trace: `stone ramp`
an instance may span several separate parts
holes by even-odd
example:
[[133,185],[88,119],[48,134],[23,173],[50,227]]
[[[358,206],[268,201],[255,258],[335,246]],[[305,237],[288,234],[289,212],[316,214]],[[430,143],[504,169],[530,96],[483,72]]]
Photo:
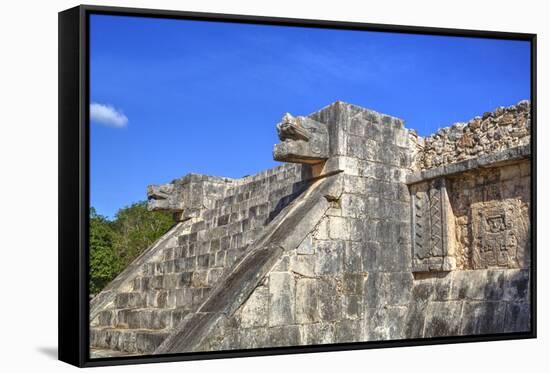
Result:
[[245,302],[253,291],[276,263],[285,251],[295,249],[319,222],[330,206],[330,200],[339,198],[342,192],[342,183],[338,172],[326,176],[317,181],[311,188],[283,210],[265,229],[259,239],[252,244],[252,248],[238,261],[234,267],[215,288],[195,312],[189,314],[175,329],[171,334],[153,353],[157,354],[200,351],[202,342],[218,327],[223,324],[232,313]]
[[[101,293],[91,301],[91,315],[90,343],[95,355],[104,356],[110,354],[106,350],[132,354],[151,354],[179,323],[199,306],[228,271],[232,269],[239,258],[250,250],[251,243],[259,238],[266,226],[273,224],[280,212],[307,189],[311,182],[306,179],[311,175],[309,169],[302,169],[302,165],[285,165],[255,175],[228,182],[226,190],[211,203],[211,208],[202,210],[199,216],[177,224],[148,250],[138,258]],[[201,175],[192,175],[195,180],[201,180]]]

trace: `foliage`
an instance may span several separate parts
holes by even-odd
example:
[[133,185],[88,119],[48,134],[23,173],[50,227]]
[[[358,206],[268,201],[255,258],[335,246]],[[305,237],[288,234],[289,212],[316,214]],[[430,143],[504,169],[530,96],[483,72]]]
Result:
[[114,250],[114,232],[112,227],[112,223],[102,216],[97,214],[94,208],[90,208],[90,234],[89,238],[90,248],[90,293],[95,294],[100,291],[103,287],[119,273],[122,265]]
[[152,212],[147,210],[146,202],[138,202],[119,210],[112,221],[103,216],[97,214],[94,208],[90,208],[90,294],[97,294],[125,268],[168,230],[173,225],[171,214],[163,212]]

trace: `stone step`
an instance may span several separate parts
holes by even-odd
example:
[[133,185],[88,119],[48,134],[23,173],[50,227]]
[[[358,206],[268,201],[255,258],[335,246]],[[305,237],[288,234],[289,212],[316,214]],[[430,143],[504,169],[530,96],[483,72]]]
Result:
[[126,327],[130,329],[171,329],[178,325],[190,311],[186,309],[178,308],[180,309],[142,309],[122,310],[118,311],[117,318],[117,327]]
[[[201,265],[200,256],[230,249],[237,249],[253,240],[256,235],[250,235],[251,231],[258,231],[263,228],[273,212],[268,208],[266,202],[261,205],[252,207],[247,210],[250,213],[233,219],[234,212],[229,215],[228,222],[218,227],[218,219],[224,218],[221,216],[216,216],[205,223],[205,228],[194,232],[180,235],[177,239],[178,244],[174,247],[168,247],[162,250],[162,261],[174,260],[181,259],[183,262],[179,264],[189,267],[194,265],[192,257],[199,257],[198,265]],[[276,210],[277,206],[272,207]]]
[[190,287],[197,288],[211,287],[215,285],[222,276],[224,272],[223,268],[212,268],[210,269],[200,270],[188,272],[163,274],[164,275],[144,276],[138,276],[133,280],[132,289],[133,292],[142,292],[152,290],[167,290],[182,289]]
[[134,291],[118,293],[115,297],[114,305],[113,309],[117,310],[126,309],[153,308],[181,308],[191,309],[199,303],[211,290],[211,286],[205,286],[201,287],[186,287],[179,289],[149,290],[138,292]]
[[178,273],[192,271],[198,268],[208,268],[209,258],[209,253],[204,255],[201,255],[200,266],[197,264],[199,263],[198,256],[193,256],[184,258],[153,262],[144,264],[142,271],[144,276],[152,276],[173,273]]
[[146,276],[138,276],[133,281],[132,289],[136,292],[140,292],[150,290],[160,290],[177,289],[191,286],[192,281],[193,272],[183,272],[181,273],[175,273],[162,275]]
[[178,308],[159,309],[151,308],[134,309],[106,310],[99,313],[96,326],[101,327],[108,327],[124,329],[149,329],[153,330],[162,329],[169,329],[174,327],[190,312],[188,309]]
[[185,243],[178,246],[163,249],[162,258],[159,262],[164,261],[185,259],[207,254],[212,254],[216,252],[223,251],[231,248],[231,236],[222,238],[227,241],[222,243],[222,239],[215,239],[206,240],[201,243],[203,247],[197,248],[198,245]]
[[132,356],[136,356],[139,354],[135,353],[132,353],[107,349],[99,348],[90,348],[90,358],[94,359],[101,358],[122,357]]
[[[158,263],[174,260],[181,260],[207,254],[210,254],[209,264],[210,266],[218,264],[219,266],[219,257],[216,257],[216,254],[220,255],[224,255],[227,250],[231,248],[231,237],[227,236],[222,239],[213,239],[204,243],[209,252],[202,253],[198,250],[196,250],[194,245],[183,244],[183,246],[170,247],[163,249],[162,258]],[[242,229],[244,232],[250,228],[248,227]],[[191,265],[197,263],[189,263]]]
[[164,290],[149,290],[147,291],[137,291],[123,292],[116,294],[114,304],[114,309],[120,309],[153,308],[175,307],[170,305],[176,302],[170,302],[168,291]]
[[157,331],[144,329],[132,329],[104,328],[94,327],[90,329],[90,344],[93,349],[106,349],[134,353],[150,354],[158,347],[169,334],[168,332]]
[[143,267],[142,272],[143,276],[152,276],[177,273],[192,272],[196,270],[202,270],[212,268],[223,267],[225,263],[226,252],[218,252],[214,253],[201,255],[185,258],[165,260],[157,262],[147,263]]
[[[183,234],[178,237],[178,242],[180,245],[189,244],[197,244],[203,241],[205,235],[203,231],[210,233],[217,234],[219,238],[224,229],[242,231],[243,225],[252,224],[255,226],[264,225],[272,209],[276,208],[282,198],[293,195],[292,187],[285,188],[272,192],[257,201],[249,201],[249,203],[243,203],[230,206],[224,205],[220,208],[215,208],[204,213],[203,220],[196,223],[191,227],[191,232]],[[205,240],[210,242],[210,239]]]
[[141,308],[146,307],[147,303],[147,297],[145,293],[139,292],[123,292],[116,294],[114,302],[116,308],[122,309],[123,308]]

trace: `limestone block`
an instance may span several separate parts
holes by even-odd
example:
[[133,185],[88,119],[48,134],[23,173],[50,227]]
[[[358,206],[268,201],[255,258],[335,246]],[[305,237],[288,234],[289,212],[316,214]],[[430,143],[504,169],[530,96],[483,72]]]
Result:
[[530,320],[530,316],[531,312],[529,303],[508,303],[506,308],[506,312],[503,332],[509,332],[530,331],[531,325]]
[[504,276],[503,283],[504,287],[503,300],[515,302],[529,302],[529,270],[525,269],[520,270],[504,270]]
[[360,242],[347,242],[345,247],[344,256],[344,264],[343,268],[344,272],[351,273],[359,273],[363,272],[363,261],[362,252],[363,254],[362,245]]
[[294,323],[295,319],[295,280],[291,273],[276,272],[272,272],[269,276],[269,326],[289,325]]
[[452,283],[450,295],[450,299],[458,299],[481,300],[485,299],[485,290],[487,286],[488,279],[487,278],[487,271],[478,270],[474,271],[456,271],[452,273]]
[[[452,288],[455,276],[455,273],[451,272],[440,272],[434,275],[433,282],[433,300],[438,301],[445,301],[453,299],[453,288]],[[479,289],[481,290],[483,283],[481,283]]]
[[411,300],[411,296],[413,289],[413,280],[411,272],[391,272],[387,273],[381,272],[374,272],[369,274],[366,280],[364,289],[365,301],[366,307],[374,308],[378,307],[397,306],[407,306]]
[[363,293],[364,284],[368,276],[366,273],[344,273],[342,281],[342,290],[345,294],[354,295],[362,295]]
[[342,320],[335,323],[335,342],[339,343],[343,343],[356,342],[362,341],[362,324],[361,320]]
[[464,303],[462,326],[461,327],[461,334],[465,335],[480,334],[487,334],[502,333],[504,326],[506,310],[506,303],[502,302],[472,301],[468,301]]
[[377,341],[381,340],[400,339],[404,338],[405,329],[406,325],[405,324],[408,308],[400,306],[387,306],[389,307],[377,308],[365,308],[365,316],[363,320],[363,327],[364,333],[363,340],[370,341],[376,340]]
[[335,339],[334,338],[335,333],[333,324],[329,323],[315,323],[311,324],[304,324],[299,327],[302,329],[303,343],[307,345],[313,345],[333,343]]
[[391,272],[384,275],[384,286],[387,288],[386,293],[386,298],[384,304],[395,306],[402,306],[406,305],[410,302],[413,285],[413,275],[409,272]]
[[342,298],[343,317],[347,319],[361,319],[363,316],[363,295],[344,295]]
[[361,257],[362,255],[363,270],[368,272],[375,271],[381,271],[385,268],[382,267],[382,248],[379,242],[373,241],[368,241],[360,243],[362,252]]
[[349,220],[343,217],[339,217],[331,216],[329,219],[329,236],[331,239],[342,240],[349,240],[351,236],[350,235],[350,227]]
[[293,273],[297,274],[299,276],[314,277],[316,273],[315,270],[315,266],[317,262],[317,258],[313,255],[294,255],[289,257],[289,261],[288,270]]
[[504,278],[505,280],[504,272],[507,270],[488,270],[487,273],[487,281],[485,291],[484,299],[494,301],[503,300],[505,286],[504,285]]
[[297,325],[283,325],[285,326],[273,327],[268,329],[264,332],[267,338],[266,344],[257,346],[259,347],[280,347],[297,346],[302,344],[302,339],[299,326]]
[[118,308],[140,308],[145,306],[146,302],[146,298],[145,294],[138,292],[130,292],[128,293],[118,293],[115,297],[115,306]]
[[211,287],[217,284],[223,274],[223,269],[221,268],[213,268],[208,270],[207,283],[207,287]]
[[368,194],[366,188],[366,181],[367,179],[363,177],[346,174],[343,175],[344,183],[344,193],[364,194]]
[[365,203],[365,199],[363,196],[354,194],[349,194],[343,193],[341,199],[342,216],[347,217],[357,217],[355,218],[365,217],[366,213]]
[[318,322],[320,319],[318,308],[318,297],[319,299],[317,284],[317,280],[308,278],[302,278],[297,280],[296,285],[296,323],[302,324]]
[[430,337],[447,336],[460,335],[461,326],[463,301],[450,301],[448,302],[430,302],[426,310],[427,314],[425,322],[423,337],[430,338]]
[[380,252],[381,254],[378,259],[378,263],[384,270],[396,272],[397,271],[411,271],[411,253],[409,244],[391,243],[382,243]]
[[314,254],[313,238],[312,235],[308,235],[300,244],[297,249],[297,253],[303,255],[310,255]]
[[343,269],[343,260],[345,247],[345,243],[342,241],[316,241],[316,254],[315,273],[321,275],[333,275],[341,273]]
[[357,219],[349,219],[350,231],[350,240],[353,241],[362,241],[364,237],[367,230],[367,226],[368,222],[365,218],[359,218]]
[[243,328],[262,327],[267,325],[268,317],[269,291],[268,286],[260,286],[255,289],[251,295],[241,308],[240,319],[241,325]]
[[[426,311],[429,303],[426,301],[420,301],[416,300],[418,301],[414,301],[409,305],[405,321],[404,330],[403,334],[405,338],[422,338],[423,336],[426,317]],[[421,287],[415,287],[415,291],[421,289],[420,293],[424,295],[427,288],[424,283]]]
[[275,272],[288,272],[289,270],[290,262],[290,258],[288,254],[287,255],[283,255],[278,261],[274,267],[272,271]]
[[[239,345],[242,349],[248,349],[266,347],[270,346],[269,341],[269,337],[266,328],[240,328],[242,329],[237,329]],[[234,347],[230,347],[233,349]]]
[[322,277],[318,283],[318,298],[319,316],[322,321],[332,321],[339,320],[342,316],[342,309],[341,294],[336,279],[332,277]]

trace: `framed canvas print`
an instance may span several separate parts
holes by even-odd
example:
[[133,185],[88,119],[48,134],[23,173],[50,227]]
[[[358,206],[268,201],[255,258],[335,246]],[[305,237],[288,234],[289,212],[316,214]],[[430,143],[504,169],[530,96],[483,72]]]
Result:
[[536,337],[535,161],[536,157],[536,35],[526,34],[122,8],[80,6],[59,13],[59,359],[78,366],[91,366],[527,338]]

